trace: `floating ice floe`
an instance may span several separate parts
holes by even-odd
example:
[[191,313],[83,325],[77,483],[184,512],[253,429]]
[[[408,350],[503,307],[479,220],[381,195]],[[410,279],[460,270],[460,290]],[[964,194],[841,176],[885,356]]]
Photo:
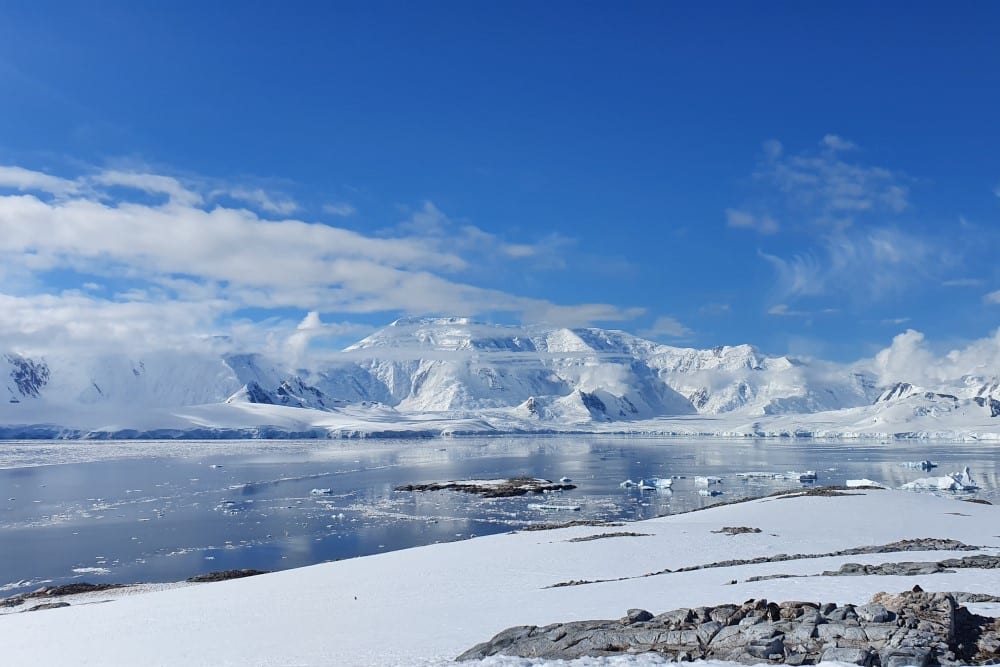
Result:
[[669,489],[672,485],[672,479],[668,478],[644,478],[637,481],[627,479],[619,484],[620,487],[626,489],[635,487],[641,490],[656,490]]
[[849,488],[857,488],[870,487],[886,489],[889,488],[878,482],[864,478],[862,479],[847,479],[844,485]]
[[696,485],[703,486],[708,486],[714,484],[722,484],[722,478],[717,476],[696,476],[694,479]]
[[315,488],[310,491],[310,495],[331,495],[333,491],[329,488]]
[[913,469],[918,469],[928,471],[932,469],[937,467],[938,464],[930,460],[920,460],[922,461],[904,462],[902,465],[905,467]]
[[774,479],[782,477],[782,474],[777,473],[758,471],[753,471],[749,472],[736,473],[736,477],[740,479]]
[[568,483],[572,482],[572,479],[568,477],[565,476],[560,478],[560,483]]
[[717,490],[705,488],[706,489],[699,489],[699,495],[709,497],[713,497],[717,496],[722,495],[722,492]]
[[967,465],[962,471],[939,477],[935,477],[921,478],[902,485],[901,489],[906,490],[929,490],[952,491],[969,491],[978,489],[979,487],[974,480]]
[[796,472],[790,471],[786,477],[794,481],[805,482],[813,482],[817,480],[817,472],[810,470],[803,472]]
[[581,507],[580,505],[560,505],[554,504],[532,503],[527,504],[528,509],[546,511],[580,511]]

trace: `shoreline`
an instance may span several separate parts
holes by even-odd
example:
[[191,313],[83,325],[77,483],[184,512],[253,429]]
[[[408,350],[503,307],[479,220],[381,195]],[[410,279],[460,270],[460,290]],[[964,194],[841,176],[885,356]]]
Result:
[[[317,565],[204,586],[193,585],[122,597],[108,603],[80,605],[0,618],[0,632],[12,637],[7,655],[49,664],[221,664],[392,665],[451,659],[510,626],[618,617],[633,606],[659,613],[677,608],[742,602],[750,597],[772,600],[809,600],[864,604],[877,591],[901,592],[918,585],[928,591],[973,591],[1000,595],[1000,569],[970,569],[908,575],[821,576],[850,562],[873,567],[888,561],[938,561],[981,553],[1000,556],[1000,539],[994,535],[1000,508],[896,491],[854,490],[847,496],[802,495],[762,498],[627,524],[645,536],[574,540],[608,531],[600,526],[580,526],[500,534]],[[825,554],[859,546],[930,537],[983,547],[977,550]],[[707,562],[772,557],[782,554],[810,554],[816,556],[684,570]],[[97,636],[111,626],[122,636],[109,654]],[[557,582],[575,580],[608,580],[585,586],[550,587]],[[750,526],[762,532],[718,532],[726,526]],[[57,645],[73,646],[73,655],[61,652]],[[767,578],[775,573],[795,577]]]

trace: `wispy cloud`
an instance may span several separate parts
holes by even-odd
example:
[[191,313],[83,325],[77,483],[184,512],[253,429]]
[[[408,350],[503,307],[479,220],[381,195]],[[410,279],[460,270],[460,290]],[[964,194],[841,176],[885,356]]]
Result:
[[786,300],[800,297],[835,294],[840,297],[848,296],[861,300],[878,301],[927,279],[928,272],[945,270],[955,261],[946,249],[940,248],[925,238],[890,228],[849,235],[841,234],[824,238],[816,250],[802,252],[787,258],[761,252],[761,256],[771,264],[776,273],[775,290],[779,299]]
[[745,211],[734,209],[726,209],[725,213],[728,227],[751,229],[765,235],[776,233],[779,229],[779,225],[770,215],[755,215]]
[[742,206],[726,210],[728,226],[756,229],[764,234],[778,231],[777,219],[785,221],[784,229],[832,231],[847,229],[860,220],[879,214],[897,214],[909,208],[909,177],[884,167],[866,165],[856,158],[861,151],[856,144],[835,134],[827,134],[819,143],[819,148],[790,154],[778,140],[764,142],[761,159],[753,173],[753,183],[762,190],[753,196]]
[[650,327],[639,331],[639,335],[646,338],[656,339],[665,338],[682,338],[694,332],[675,318],[670,316],[660,316],[654,321]]
[[977,287],[983,285],[984,281],[982,279],[972,278],[961,278],[957,279],[952,279],[946,280],[941,283],[943,287]]
[[301,207],[289,197],[278,197],[260,188],[248,188],[238,187],[218,194],[225,194],[234,199],[254,205],[265,212],[283,215],[290,215]]
[[80,185],[71,180],[49,175],[44,173],[15,166],[0,166],[0,189],[7,188],[24,192],[28,191],[41,192],[58,196],[74,195],[80,192]]
[[986,303],[991,304],[1000,304],[1000,290],[997,290],[984,295],[983,299]]
[[349,203],[342,202],[323,204],[322,211],[328,214],[337,217],[351,217],[357,213],[356,207]]

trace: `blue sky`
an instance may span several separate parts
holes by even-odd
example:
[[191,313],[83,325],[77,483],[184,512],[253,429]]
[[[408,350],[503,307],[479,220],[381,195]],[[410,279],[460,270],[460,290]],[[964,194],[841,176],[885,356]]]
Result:
[[497,322],[546,322],[621,328],[670,343],[702,347],[750,342],[768,351],[848,360],[871,355],[908,327],[921,331],[942,350],[993,334],[1000,320],[1000,139],[996,111],[1000,106],[1000,4],[886,3],[303,2],[289,7],[269,2],[74,3],[17,1],[0,4],[0,303],[5,313],[0,339],[12,349],[52,340],[75,346],[130,338],[181,346],[187,338],[223,335],[264,347],[302,327],[318,345],[340,345],[404,314],[459,314]]

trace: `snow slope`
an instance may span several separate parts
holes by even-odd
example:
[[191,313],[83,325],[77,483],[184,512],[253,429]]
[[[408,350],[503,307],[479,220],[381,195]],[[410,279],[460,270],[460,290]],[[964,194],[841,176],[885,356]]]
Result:
[[[644,608],[656,614],[670,609],[742,601],[752,598],[864,603],[877,591],[900,592],[918,585],[929,591],[970,591],[1000,594],[1000,570],[959,569],[951,573],[914,576],[814,576],[747,582],[748,577],[775,574],[817,575],[847,562],[871,563],[930,560],[1000,551],[995,527],[1000,519],[1000,508],[904,492],[868,491],[849,496],[768,498],[630,524],[627,530],[642,534],[572,543],[569,538],[608,533],[605,527],[580,527],[499,535],[324,564],[240,580],[121,597],[109,602],[0,617],[4,659],[12,664],[81,665],[438,665],[509,626],[622,616],[627,608]],[[979,552],[913,552],[814,558],[644,576],[664,569],[781,554],[821,554],[848,548],[928,537],[954,539],[982,547]],[[727,535],[716,532],[723,526],[760,527],[758,534]],[[610,580],[603,583],[549,588],[553,584],[575,580]]]
[[412,318],[397,321],[325,361],[303,369],[253,354],[213,355],[166,350],[133,358],[125,355],[26,357],[11,353],[0,355],[0,375],[7,400],[0,402],[0,437],[309,437],[573,432],[751,436],[996,438],[1000,432],[1000,375],[966,375],[923,387],[902,379],[880,382],[872,364],[837,365],[820,361],[768,356],[748,345],[701,350],[672,347],[613,330],[486,325],[463,318]]

